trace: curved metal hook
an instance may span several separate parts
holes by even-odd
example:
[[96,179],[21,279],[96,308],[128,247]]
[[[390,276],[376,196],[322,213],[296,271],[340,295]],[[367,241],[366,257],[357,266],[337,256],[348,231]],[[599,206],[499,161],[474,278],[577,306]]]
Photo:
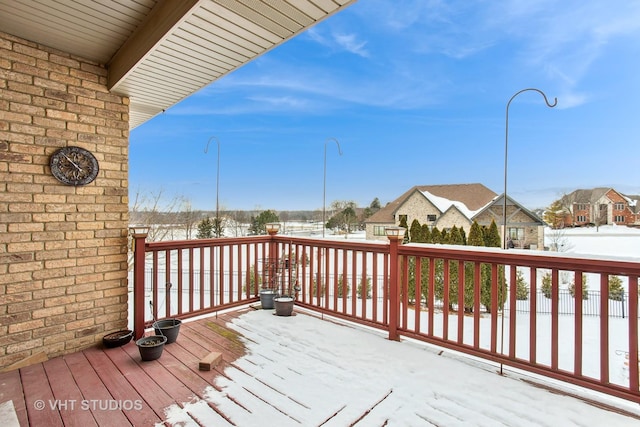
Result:
[[342,153],[340,145],[337,139],[332,137],[330,137],[325,140],[325,153],[326,151],[326,144],[331,140],[335,141],[336,145],[337,144],[339,155],[342,155]]
[[550,104],[546,95],[544,92],[536,88],[527,88],[522,90],[521,90],[516,93],[512,96],[507,104],[507,111],[512,100],[518,95],[523,92],[530,91],[535,91],[541,94],[542,95],[547,106],[551,108],[555,107],[557,104],[557,97],[554,97],[554,101],[553,104]]
[[507,181],[508,149],[509,119],[509,107],[514,98],[515,98],[520,94],[527,91],[534,91],[540,93],[543,97],[545,102],[548,107],[552,108],[557,105],[557,97],[554,97],[554,101],[553,104],[549,103],[548,99],[545,93],[539,89],[535,88],[526,88],[515,93],[509,100],[506,106],[505,135],[505,148],[504,171],[503,217],[503,249],[507,249]]
[[205,153],[209,152],[208,151],[209,144],[213,138],[214,139],[215,139],[217,143],[219,149],[220,144],[219,139],[215,136],[211,136],[207,142],[207,144],[204,150]]

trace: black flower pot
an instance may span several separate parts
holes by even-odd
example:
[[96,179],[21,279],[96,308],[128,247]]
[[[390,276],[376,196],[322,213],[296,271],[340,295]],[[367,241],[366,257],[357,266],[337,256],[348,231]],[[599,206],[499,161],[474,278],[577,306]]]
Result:
[[136,341],[140,354],[142,361],[150,361],[158,359],[161,355],[163,351],[165,343],[167,342],[167,337],[158,335],[144,337]]
[[167,339],[167,345],[176,341],[179,333],[181,322],[179,319],[163,319],[153,323],[153,327],[156,335],[164,335]]
[[105,347],[109,348],[113,348],[121,346],[130,342],[133,336],[133,330],[121,330],[119,331],[108,334],[103,337],[103,343]]

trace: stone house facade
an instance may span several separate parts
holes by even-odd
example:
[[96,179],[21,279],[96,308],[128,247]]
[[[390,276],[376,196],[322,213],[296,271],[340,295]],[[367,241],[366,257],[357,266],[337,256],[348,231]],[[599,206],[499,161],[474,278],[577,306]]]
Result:
[[[502,233],[504,198],[481,184],[463,184],[420,186],[413,187],[396,199],[385,206],[365,221],[367,240],[386,240],[385,227],[399,225],[403,216],[409,228],[414,220],[439,229],[449,229],[454,226],[464,229],[467,236],[474,221],[480,225],[488,227],[494,220]],[[544,248],[544,222],[533,213],[508,197],[507,202],[507,231],[517,247],[531,249]]]

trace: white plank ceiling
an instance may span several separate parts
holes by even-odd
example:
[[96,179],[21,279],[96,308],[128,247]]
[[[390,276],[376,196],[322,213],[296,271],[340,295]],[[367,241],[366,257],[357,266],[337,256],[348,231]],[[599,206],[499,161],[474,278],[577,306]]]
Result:
[[134,128],[200,89],[356,1],[352,0],[0,0],[0,31],[104,64],[109,70],[109,88],[112,92],[131,97],[130,128]]

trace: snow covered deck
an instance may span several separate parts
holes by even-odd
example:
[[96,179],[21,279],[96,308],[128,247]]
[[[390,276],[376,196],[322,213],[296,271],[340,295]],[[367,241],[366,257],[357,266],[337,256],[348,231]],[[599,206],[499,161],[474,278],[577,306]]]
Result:
[[[270,310],[242,310],[182,323],[178,341],[165,347],[162,357],[156,361],[141,362],[135,343],[113,349],[94,348],[0,375],[0,406],[11,400],[21,425],[119,425],[251,426],[266,425],[293,426],[473,425],[478,426],[602,425],[633,426],[640,424],[640,410],[631,403],[583,391],[577,399],[578,391],[562,390],[544,380],[521,376],[509,371],[501,377],[494,366],[409,340],[391,341],[381,332],[316,317],[296,308],[294,317],[278,317]],[[212,371],[199,371],[197,362],[211,351],[223,353],[223,362]],[[616,407],[617,411],[594,405],[588,399]]]

